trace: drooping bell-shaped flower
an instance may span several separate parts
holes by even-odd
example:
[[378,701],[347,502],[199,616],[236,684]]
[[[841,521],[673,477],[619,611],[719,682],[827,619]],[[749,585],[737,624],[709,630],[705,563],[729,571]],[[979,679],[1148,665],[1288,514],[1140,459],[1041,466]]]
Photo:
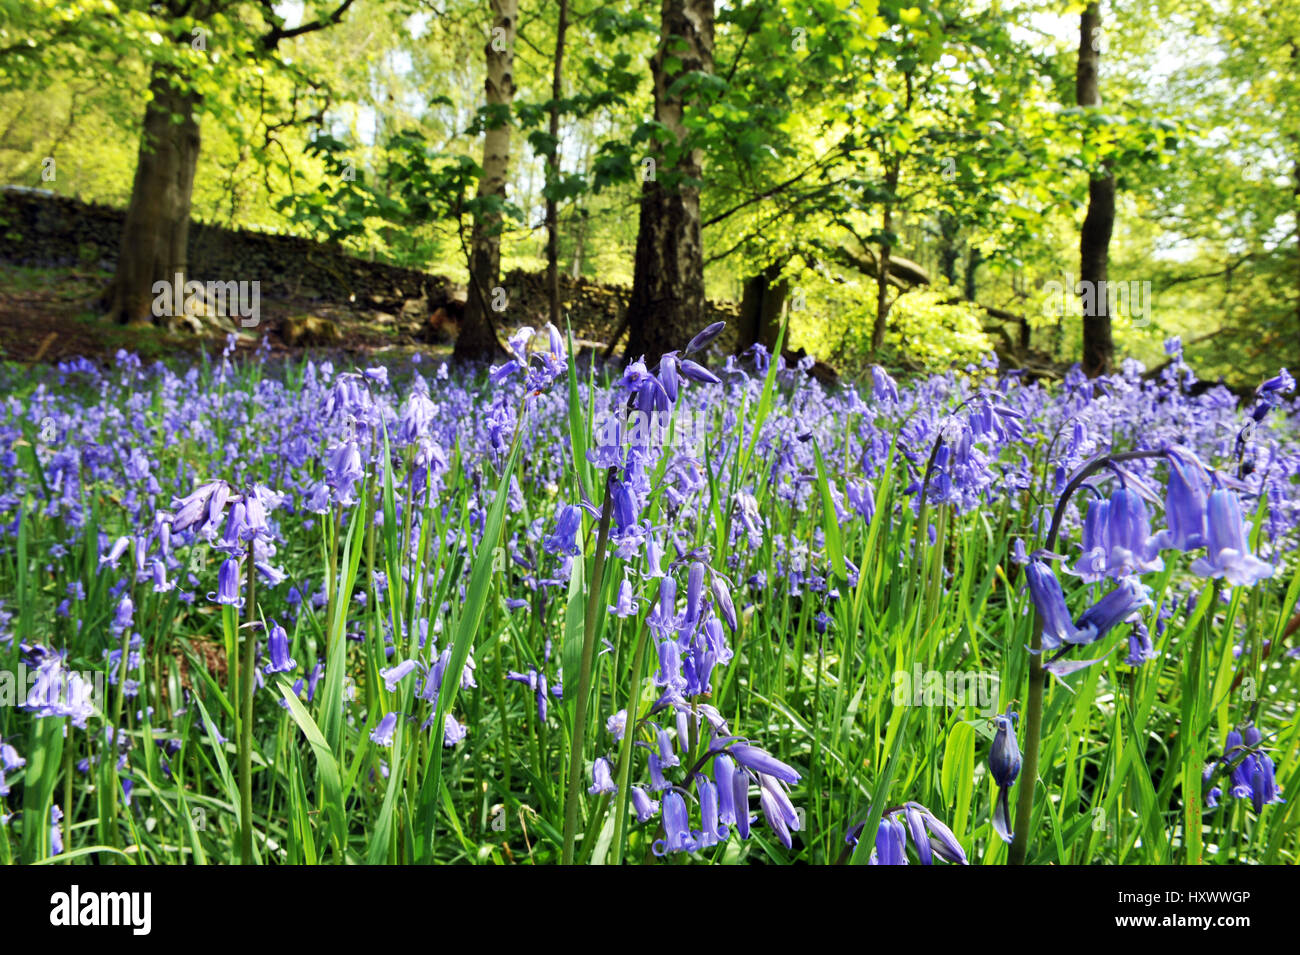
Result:
[[878,865],[895,866],[907,865],[906,846],[906,830],[903,823],[890,814],[881,818],[877,831],[874,854],[870,862]]
[[769,826],[788,850],[792,847],[791,831],[800,829],[799,816],[781,782],[773,777],[764,774],[759,776],[760,784],[760,807]]
[[700,848],[711,847],[726,839],[730,833],[729,828],[721,823],[719,816],[719,802],[717,785],[702,774],[696,774],[696,786],[701,812],[701,829],[699,839]]
[[370,740],[380,746],[387,747],[392,745],[398,717],[396,712],[390,712],[384,716],[378,725],[371,731]]
[[1207,501],[1210,490],[1210,483],[1203,466],[1190,451],[1175,447],[1168,454],[1169,468],[1165,500],[1166,529],[1156,535],[1159,547],[1187,551],[1206,546]]
[[417,664],[414,659],[407,659],[390,668],[382,669],[378,672],[385,684],[385,688],[390,692],[394,692],[402,680],[416,670]]
[[561,505],[557,510],[555,530],[543,539],[543,549],[548,553],[576,555],[580,552],[575,538],[581,528],[581,510],[573,505]]
[[967,858],[963,848],[951,830],[931,812],[926,807],[910,802],[908,806],[915,806],[919,811],[929,836],[929,847],[941,858],[950,863],[967,865]]
[[1149,589],[1135,578],[1130,577],[1122,579],[1116,588],[1106,594],[1081,614],[1077,622],[1079,633],[1073,643],[1082,644],[1092,643],[1104,637],[1112,628],[1128,618],[1140,608],[1150,604]]
[[790,785],[797,783],[801,777],[796,770],[758,747],[745,743],[734,743],[728,747],[728,751],[738,764],[757,773],[763,773],[774,777]]
[[592,771],[593,777],[593,785],[587,790],[590,795],[602,794],[612,794],[617,792],[617,787],[612,778],[612,772],[610,762],[604,757],[598,757],[594,762]]
[[1009,804],[1009,793],[1019,774],[1022,760],[1015,733],[1016,715],[1008,705],[1006,713],[995,717],[996,730],[989,756],[990,773],[999,790],[992,821],[995,830],[1008,844],[1013,840]]
[[691,354],[704,348],[719,336],[725,328],[726,323],[719,321],[711,324],[694,336],[684,349],[684,354]]
[[737,616],[726,580],[716,573],[711,578],[711,591],[716,609],[719,615],[726,623],[734,635],[737,625]]
[[881,366],[872,364],[871,368],[873,397],[879,402],[897,403],[899,399],[896,382]]
[[697,363],[689,359],[681,359],[679,369],[681,377],[700,383],[713,384],[721,384],[720,379],[710,371]]
[[1044,650],[1055,650],[1065,643],[1078,642],[1079,631],[1071,619],[1060,583],[1051,569],[1044,561],[1034,558],[1024,567],[1031,599],[1042,622],[1042,646]]
[[662,813],[665,838],[654,843],[651,849],[656,856],[663,856],[669,852],[692,851],[697,848],[698,844],[690,829],[688,808],[682,795],[674,790],[670,790],[664,796]]
[[268,639],[268,650],[271,662],[264,669],[264,673],[268,674],[291,672],[298,666],[291,656],[288,634],[282,626],[275,624],[271,629]]
[[1248,586],[1273,575],[1274,567],[1254,556],[1250,551],[1238,497],[1235,491],[1220,488],[1210,494],[1207,507],[1207,554],[1192,562],[1191,569],[1194,573],[1211,578],[1224,578],[1234,585]]
[[1164,566],[1155,540],[1150,533],[1149,513],[1145,502],[1137,491],[1122,486],[1114,491],[1109,500],[1110,505],[1106,519],[1106,533],[1107,547],[1106,574],[1115,577],[1161,570]]
[[221,564],[218,574],[218,588],[215,595],[210,594],[209,599],[216,603],[236,606],[240,605],[240,562],[237,558],[229,557]]
[[633,786],[631,790],[631,800],[638,823],[645,823],[657,814],[659,807],[659,802],[652,799],[641,787]]

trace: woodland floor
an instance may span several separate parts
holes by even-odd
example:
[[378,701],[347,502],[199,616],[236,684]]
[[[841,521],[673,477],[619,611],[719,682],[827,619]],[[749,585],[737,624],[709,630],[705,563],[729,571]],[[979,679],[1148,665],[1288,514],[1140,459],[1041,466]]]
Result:
[[[221,350],[225,343],[225,333],[202,335],[147,326],[125,326],[106,322],[96,313],[94,301],[111,279],[110,273],[70,269],[37,269],[0,263],[0,361],[56,363],[80,356],[93,360],[106,360],[122,348],[134,352],[147,361],[175,357],[180,353]],[[297,355],[309,350],[317,354],[342,354],[359,361],[382,355],[388,360],[416,353],[442,358],[450,354],[450,346],[420,342],[416,336],[420,321],[405,321],[385,313],[316,301],[303,301],[262,297],[260,325],[253,329],[239,329],[238,349],[255,349],[263,336],[268,336],[273,356]],[[325,318],[339,331],[339,341],[327,347],[288,346],[280,335],[288,318],[305,316]]]

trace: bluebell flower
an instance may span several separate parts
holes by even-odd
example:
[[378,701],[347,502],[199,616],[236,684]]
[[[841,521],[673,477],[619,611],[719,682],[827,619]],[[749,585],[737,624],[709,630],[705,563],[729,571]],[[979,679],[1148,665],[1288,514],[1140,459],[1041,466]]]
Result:
[[218,573],[218,591],[214,594],[209,593],[209,599],[220,604],[239,606],[241,602],[240,593],[241,576],[240,571],[240,561],[233,557],[229,557],[223,562]]
[[658,813],[660,803],[656,800],[653,800],[643,789],[637,786],[632,786],[630,791],[631,801],[638,823],[646,823]]
[[613,794],[617,792],[617,787],[612,778],[611,764],[605,757],[598,757],[593,764],[592,772],[593,778],[593,785],[587,790],[590,795],[602,794]]
[[694,336],[684,349],[684,354],[690,354],[703,349],[720,335],[725,328],[726,323],[719,321],[711,324]]
[[1159,654],[1155,651],[1149,630],[1140,617],[1135,615],[1130,619],[1129,652],[1125,662],[1131,666],[1140,666],[1147,661],[1157,658]]
[[288,635],[284,628],[278,624],[273,624],[268,639],[268,651],[271,661],[264,669],[264,673],[269,674],[290,672],[296,669],[297,665],[291,655]]
[[1065,643],[1078,643],[1080,635],[1070,616],[1059,580],[1044,561],[1034,558],[1024,568],[1031,598],[1042,622],[1042,646],[1044,650],[1053,650]]
[[899,399],[896,382],[881,366],[872,364],[871,368],[873,397],[879,402],[887,402],[895,405]]
[[466,726],[458,721],[451,713],[446,713],[444,721],[443,744],[447,749],[453,747],[467,737],[468,731]]
[[891,815],[886,815],[879,821],[875,844],[875,851],[870,862],[877,865],[899,866],[908,864],[906,853],[906,831],[902,823]]
[[694,851],[698,845],[696,837],[690,829],[689,813],[683,796],[674,790],[670,790],[664,795],[662,816],[665,838],[654,842],[651,848],[654,854],[661,857],[669,852]]
[[626,709],[622,709],[608,718],[606,722],[606,731],[610,733],[616,741],[621,741],[626,729],[627,713]]
[[727,750],[738,764],[757,773],[767,774],[791,785],[798,782],[801,777],[796,770],[758,747],[745,743],[730,744]]
[[737,625],[737,616],[726,580],[715,572],[711,576],[711,591],[716,609],[719,615],[726,623],[734,635]]
[[415,671],[417,667],[416,661],[412,659],[407,659],[392,667],[380,670],[379,674],[385,684],[385,688],[390,692],[395,691],[399,683],[406,677]]
[[705,775],[697,773],[695,780],[701,815],[701,829],[699,835],[700,848],[711,847],[728,838],[730,831],[728,826],[723,824],[719,817],[719,801],[717,785]]
[[385,715],[380,722],[370,733],[370,740],[380,746],[387,747],[392,745],[398,717],[396,712],[390,712]]
[[1005,713],[994,718],[996,730],[989,756],[990,773],[999,790],[992,820],[995,831],[1008,843],[1013,842],[1009,803],[1009,793],[1019,774],[1022,760],[1015,733],[1015,724],[1017,717],[1009,705]]
[[762,773],[759,777],[760,787],[760,807],[769,826],[787,849],[792,848],[792,831],[797,831],[800,827],[799,817],[782,782],[774,777]]
[[543,539],[543,549],[549,553],[577,555],[580,551],[575,539],[581,527],[581,510],[573,505],[562,505],[557,509],[555,530]]
[[615,604],[608,606],[608,612],[612,615],[622,618],[635,617],[639,611],[639,603],[635,595],[630,581],[624,578],[621,582],[617,592]]
[[1132,578],[1124,578],[1118,585],[1081,614],[1077,621],[1078,633],[1072,643],[1087,644],[1101,639],[1115,626],[1127,619],[1141,607],[1150,605],[1149,588]]
[[721,384],[720,379],[710,371],[697,363],[689,359],[681,359],[679,369],[681,377],[700,383]]
[[63,833],[59,824],[65,816],[58,804],[51,806],[50,821],[50,856],[62,854],[64,850]]
[[1168,455],[1169,473],[1166,485],[1165,514],[1168,527],[1155,536],[1160,547],[1188,551],[1205,546],[1207,542],[1206,525],[1207,500],[1210,489],[1210,482],[1203,466],[1189,450],[1175,447]]
[[1273,566],[1255,557],[1250,551],[1237,493],[1228,489],[1217,489],[1210,494],[1207,509],[1207,554],[1191,563],[1191,570],[1198,575],[1214,578],[1224,578],[1233,585],[1248,586],[1273,574]]

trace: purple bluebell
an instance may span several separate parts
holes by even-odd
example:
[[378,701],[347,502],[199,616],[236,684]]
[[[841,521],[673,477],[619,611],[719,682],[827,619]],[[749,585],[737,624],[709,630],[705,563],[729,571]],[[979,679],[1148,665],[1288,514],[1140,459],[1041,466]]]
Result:
[[738,742],[730,745],[727,750],[739,766],[749,769],[755,772],[770,775],[790,785],[797,783],[802,778],[796,770],[765,751],[751,744]]
[[685,347],[684,354],[690,354],[699,351],[706,347],[722,333],[727,323],[719,321],[711,324],[695,335]]
[[658,814],[660,802],[652,799],[641,787],[632,786],[630,791],[631,801],[638,823],[645,823]]
[[285,629],[278,624],[273,624],[268,639],[268,651],[271,661],[264,669],[264,673],[268,674],[292,672],[298,667],[291,655],[288,635]]
[[1024,568],[1031,598],[1042,622],[1042,645],[1044,650],[1055,650],[1063,644],[1079,642],[1080,632],[1071,619],[1059,580],[1044,561],[1034,558]]
[[1192,562],[1191,569],[1194,573],[1211,578],[1223,578],[1233,585],[1248,586],[1273,575],[1274,567],[1254,556],[1250,550],[1237,492],[1227,489],[1217,489],[1209,495],[1207,510],[1207,554]]
[[1009,844],[1013,839],[1009,803],[1009,793],[1019,774],[1021,767],[1021,757],[1015,733],[1016,714],[1009,705],[1005,713],[994,718],[996,730],[989,754],[990,773],[999,790],[992,819],[995,832]]
[[1203,466],[1190,451],[1176,447],[1168,454],[1169,472],[1166,484],[1165,509],[1167,528],[1155,536],[1159,547],[1187,551],[1207,545],[1207,502],[1210,491],[1210,482]]
[[233,557],[229,557],[221,564],[218,574],[218,588],[216,594],[209,594],[209,600],[221,604],[239,606],[241,602],[240,593],[241,574],[240,569],[240,561]]
[[390,712],[385,715],[377,726],[371,731],[370,736],[371,741],[382,747],[387,747],[392,745],[398,717],[397,712]]
[[401,681],[416,670],[417,662],[412,659],[407,659],[389,668],[379,670],[379,674],[384,682],[387,691],[394,692]]
[[683,796],[675,790],[670,790],[664,794],[662,816],[665,838],[653,843],[652,850],[656,856],[663,856],[670,852],[693,851],[698,847],[698,841],[690,826],[689,812]]
[[605,757],[598,757],[593,764],[592,772],[593,780],[593,785],[587,790],[590,795],[602,794],[613,794],[617,792],[617,787],[612,778],[612,766]]
[[906,844],[906,831],[904,825],[892,815],[885,815],[879,822],[875,843],[875,852],[870,860],[871,864],[893,866],[907,865]]
[[1078,634],[1071,642],[1079,644],[1089,644],[1101,639],[1114,627],[1134,614],[1139,608],[1150,605],[1149,589],[1135,578],[1121,579],[1116,587],[1083,612],[1077,620]]

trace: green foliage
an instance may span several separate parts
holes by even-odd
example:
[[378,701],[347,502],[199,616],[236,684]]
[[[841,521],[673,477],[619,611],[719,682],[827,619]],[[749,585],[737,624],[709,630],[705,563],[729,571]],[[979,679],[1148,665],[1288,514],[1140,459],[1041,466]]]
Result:
[[[683,144],[655,120],[648,61],[658,42],[658,9],[631,2],[601,4],[569,24],[562,96],[552,103],[550,58],[557,26],[553,4],[522,17],[512,112],[481,105],[487,13],[480,3],[454,0],[432,11],[411,3],[363,0],[328,29],[287,37],[293,26],[331,17],[335,5],[308,3],[297,18],[252,2],[219,2],[202,21],[141,0],[3,0],[0,9],[0,170],[0,178],[121,206],[131,195],[143,96],[156,69],[201,95],[202,150],[192,204],[197,218],[339,242],[359,253],[464,277],[463,235],[475,211],[481,130],[505,119],[514,131],[502,240],[503,268],[538,267],[544,259],[543,205],[558,203],[561,267],[574,275],[628,281],[645,160],[658,154],[657,181],[675,188],[674,160],[685,150],[700,151],[706,280],[712,297],[735,298],[743,281],[768,265],[825,272],[887,245],[981,303],[1030,317],[1035,348],[1063,361],[1078,354],[1078,322],[1056,322],[1039,307],[1044,284],[1077,276],[1079,234],[1089,177],[1107,165],[1120,187],[1110,273],[1118,281],[1151,281],[1156,301],[1148,322],[1117,324],[1119,345],[1151,364],[1163,360],[1162,340],[1181,333],[1199,367],[1236,377],[1264,374],[1276,355],[1300,351],[1299,241],[1294,191],[1300,130],[1290,105],[1300,94],[1296,12],[1257,0],[1106,8],[1101,107],[1074,106],[1079,4],[1050,9],[1035,0],[1001,4],[760,0],[716,7],[714,71],[679,76],[671,92],[691,98]],[[935,350],[917,348],[906,295],[890,333],[892,352],[909,361],[957,360],[975,343],[957,319],[939,321],[954,340]],[[843,297],[810,285],[809,314],[844,313]],[[806,336],[844,357],[862,351],[829,326]],[[855,270],[859,312],[876,298],[872,272]],[[548,130],[552,107],[559,113],[559,135]],[[557,156],[558,176],[543,166]]]

